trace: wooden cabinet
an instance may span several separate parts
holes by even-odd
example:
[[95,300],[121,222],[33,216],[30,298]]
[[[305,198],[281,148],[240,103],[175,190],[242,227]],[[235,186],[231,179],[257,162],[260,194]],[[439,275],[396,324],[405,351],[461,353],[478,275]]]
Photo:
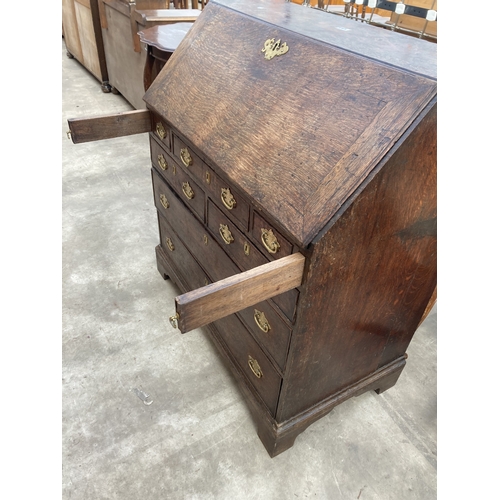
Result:
[[112,89],[109,84],[100,23],[100,19],[99,4],[98,0],[63,0],[62,5],[62,20],[64,39],[68,54],[76,59],[101,82],[103,91],[108,92]]
[[[147,2],[130,2],[122,0],[100,0],[102,4],[102,33],[109,76],[109,82],[113,90],[121,94],[135,109],[144,109],[146,105],[143,101],[144,91],[144,72],[147,56],[147,48],[139,39],[138,32],[148,27],[183,22],[194,22],[202,11],[195,9],[165,9],[165,1]],[[156,9],[152,8],[156,3]]]
[[[159,242],[156,251],[159,274],[176,282],[182,292],[169,312],[172,324],[184,332],[204,325],[240,386],[255,420],[259,436],[271,457],[291,447],[297,435],[344,400],[369,390],[383,391],[395,384],[406,363],[406,350],[436,287],[436,44],[408,37],[401,45],[401,35],[278,0],[256,4],[242,0],[212,0],[144,95],[148,109],[114,118],[69,121],[75,143],[121,134],[147,131],[150,137],[153,195],[158,214]],[[122,129],[99,132],[96,123],[117,123]]]

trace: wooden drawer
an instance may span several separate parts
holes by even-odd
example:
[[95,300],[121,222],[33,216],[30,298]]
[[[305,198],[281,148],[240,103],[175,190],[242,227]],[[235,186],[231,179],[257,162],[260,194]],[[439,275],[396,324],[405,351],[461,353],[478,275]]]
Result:
[[270,259],[277,259],[291,254],[294,246],[257,212],[254,210],[253,223],[251,233],[260,250]]
[[200,181],[203,182],[205,178],[205,164],[196,154],[191,147],[188,147],[177,135],[173,134],[173,154],[177,161],[181,164],[196,178]]
[[272,416],[275,415],[278,397],[281,384],[281,378],[263,352],[238,318],[234,315],[229,316],[213,323],[227,347],[230,355],[243,373],[246,379],[254,388],[269,410]]
[[268,260],[242,232],[215,206],[209,199],[207,209],[207,222],[209,228],[217,240],[242,270],[248,270],[268,262]]
[[[245,271],[264,264],[269,261],[248,238],[244,236],[230,220],[209,200],[207,214],[208,225],[210,230],[221,245],[241,269]],[[289,320],[293,321],[299,290],[292,289],[271,299],[282,311]]]
[[207,166],[205,169],[205,185],[210,196],[219,209],[229,217],[237,225],[246,233],[249,227],[249,221],[250,205],[240,193],[236,189],[226,182]]
[[207,285],[210,282],[208,278],[181,240],[167,221],[161,214],[158,214],[160,237],[160,244],[166,255],[169,262],[183,280],[190,291]]
[[[187,209],[179,198],[153,168],[152,175],[155,204],[158,210],[170,223],[185,244],[191,251],[211,279],[212,282],[240,273],[240,269],[235,265],[224,251],[206,229]],[[162,203],[165,198],[166,202]]]
[[151,152],[153,164],[187,206],[204,221],[205,219],[205,194],[203,190],[183,169],[178,167],[172,158],[161,147],[155,140],[151,139]]
[[283,371],[285,367],[291,333],[291,331],[280,316],[274,309],[269,302],[265,301],[240,311],[238,315],[254,337],[276,363],[280,370]]
[[154,135],[163,145],[167,151],[171,151],[171,146],[172,142],[171,137],[172,133],[170,128],[165,121],[160,118],[157,114],[151,112],[152,130]]

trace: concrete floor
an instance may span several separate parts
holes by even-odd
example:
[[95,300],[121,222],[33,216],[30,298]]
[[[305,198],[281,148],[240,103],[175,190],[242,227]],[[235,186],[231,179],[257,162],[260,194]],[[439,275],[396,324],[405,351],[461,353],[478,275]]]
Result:
[[[151,184],[148,139],[146,134],[78,145],[63,139],[63,347],[62,456],[63,500],[148,499],[244,499],[283,500],[293,499],[430,500],[437,497],[436,446],[436,307],[417,331],[408,352],[407,364],[396,386],[379,396],[371,392],[343,403],[300,435],[291,449],[271,460],[259,439],[243,398],[208,338],[201,329],[182,335],[171,327],[167,317],[173,313],[173,299],[179,292],[171,282],[163,280],[156,268],[154,247],[158,244],[158,231]],[[62,136],[66,136],[68,118],[112,113],[132,109],[121,96],[101,93],[100,83],[75,60],[68,58],[62,42]],[[139,396],[148,394],[147,406]]]

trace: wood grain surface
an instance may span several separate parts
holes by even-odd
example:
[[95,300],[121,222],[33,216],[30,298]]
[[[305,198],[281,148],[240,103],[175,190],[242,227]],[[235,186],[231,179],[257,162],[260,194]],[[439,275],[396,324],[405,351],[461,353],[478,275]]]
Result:
[[180,331],[184,333],[213,322],[260,302],[297,287],[301,285],[305,258],[299,253],[294,254],[211,284],[176,297],[176,311],[179,316],[178,324]]
[[147,110],[134,110],[132,111],[95,117],[68,119],[68,123],[70,130],[72,142],[76,144],[124,136],[147,132],[151,131],[151,123],[150,112]]
[[[369,58],[354,55],[276,26],[240,15],[210,2],[167,63],[168,68],[153,83],[144,97],[145,101],[184,135],[206,155],[206,160],[238,187],[302,246],[306,246],[343,205],[436,93],[436,81],[375,62]],[[271,38],[288,42],[289,52],[267,61],[262,51],[265,41]]]

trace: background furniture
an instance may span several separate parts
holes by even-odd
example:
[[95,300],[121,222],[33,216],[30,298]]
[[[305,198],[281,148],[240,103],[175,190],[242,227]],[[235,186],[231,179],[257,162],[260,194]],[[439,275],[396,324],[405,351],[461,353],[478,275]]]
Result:
[[140,41],[147,46],[147,56],[144,71],[144,90],[146,91],[185,36],[191,27],[193,23],[177,23],[175,24],[149,27],[138,33]]
[[100,21],[99,0],[62,0],[62,22],[64,39],[69,57],[74,57],[102,83],[102,90],[105,92],[110,92],[111,88],[109,84]]
[[[437,0],[407,0],[401,1],[374,0],[375,8],[369,6],[370,0],[287,0],[308,7],[312,7],[359,21],[363,21],[383,28],[397,31],[408,35],[426,39],[430,41],[437,41],[437,19],[430,15],[431,20],[427,19],[428,10],[437,11]],[[404,2],[405,8],[403,15],[395,12],[397,6],[401,7]]]
[[144,89],[143,77],[147,54],[147,47],[140,42],[137,32],[149,27],[156,25],[172,24],[180,22],[194,22],[202,11],[195,9],[182,10],[178,9],[152,9],[138,10],[139,3],[132,3],[115,0],[101,0],[103,5],[102,30],[109,81],[114,91],[121,93],[134,108],[139,109],[146,108],[143,101]]

